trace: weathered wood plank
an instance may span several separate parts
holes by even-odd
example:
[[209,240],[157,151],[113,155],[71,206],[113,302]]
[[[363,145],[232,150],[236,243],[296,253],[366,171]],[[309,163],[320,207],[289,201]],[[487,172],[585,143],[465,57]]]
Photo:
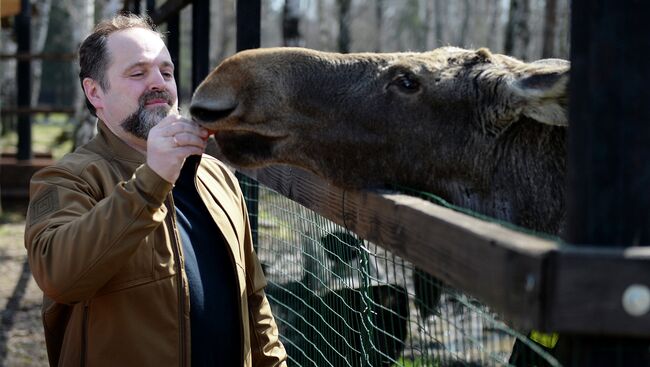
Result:
[[4,60],[15,59],[19,61],[44,60],[69,61],[74,61],[78,58],[76,53],[57,53],[53,52],[43,53],[36,53],[22,52],[20,53],[16,53],[8,54],[4,53],[0,54],[0,60]]
[[650,315],[635,317],[628,315],[621,306],[622,293],[630,284],[646,282],[650,277],[650,248],[641,247],[624,249],[590,248],[579,248],[523,233],[492,222],[487,222],[415,197],[389,192],[356,191],[340,189],[307,172],[288,166],[277,166],[264,169],[243,171],[248,176],[359,235],[390,250],[451,285],[478,298],[504,317],[511,325],[517,328],[564,332],[648,335]]
[[622,301],[625,290],[633,284],[647,284],[650,279],[650,247],[635,247],[624,249],[604,249],[600,247],[585,247],[565,246],[550,263],[550,276],[556,277],[554,281],[549,283],[553,285],[553,289],[549,289],[547,322],[546,329],[553,330],[579,331],[583,334],[598,334],[602,335],[623,334],[630,336],[648,336],[650,328],[650,312],[640,316],[632,316],[624,310]]
[[[650,70],[647,66],[650,38],[647,30],[650,5],[647,1],[634,3],[599,0],[576,0],[571,3],[571,41],[570,120],[568,138],[567,225],[565,240],[576,245],[611,247],[650,245],[650,165],[650,105],[647,101],[647,86],[650,81]],[[622,289],[635,280],[646,287],[650,286],[648,267],[635,261],[613,261],[581,257],[575,258],[565,256],[559,263],[557,275],[565,281],[556,292],[558,324],[580,323],[594,332],[602,331],[598,339],[579,333],[565,335],[560,341],[568,345],[559,356],[560,362],[572,366],[650,366],[650,334],[647,314],[636,319],[620,311]],[[572,287],[591,293],[592,300],[583,305],[588,296],[571,292]],[[586,319],[587,314],[608,316]],[[633,335],[630,330],[640,330],[639,335]],[[589,312],[580,312],[579,306]]]
[[6,115],[11,114],[22,115],[26,114],[45,113],[62,113],[71,114],[75,113],[76,109],[72,107],[58,106],[54,106],[42,105],[40,106],[8,106],[4,107],[0,110],[0,114]]
[[287,166],[244,172],[253,178],[365,238],[379,244],[405,258],[451,285],[477,297],[508,318],[511,323],[520,327],[531,327],[539,323],[539,303],[544,262],[547,255],[557,249],[557,245],[551,241],[516,232],[494,223],[485,222],[415,197],[392,193],[376,193],[365,191],[346,191],[328,184],[316,176]]

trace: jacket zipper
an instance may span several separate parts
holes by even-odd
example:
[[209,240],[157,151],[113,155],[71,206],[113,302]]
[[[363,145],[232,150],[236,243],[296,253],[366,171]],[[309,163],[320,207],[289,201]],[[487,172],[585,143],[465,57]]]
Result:
[[84,305],[83,315],[82,322],[82,332],[81,349],[81,353],[80,364],[82,367],[86,365],[86,357],[87,341],[88,317],[89,307],[87,301]]
[[172,195],[169,193],[167,202],[169,203],[168,207],[172,215],[169,216],[170,220],[170,229],[173,233],[173,237],[174,245],[172,246],[174,254],[174,258],[177,264],[178,291],[179,307],[179,313],[180,351],[180,366],[184,366],[185,360],[185,341],[186,337],[185,332],[184,312],[185,306],[185,299],[183,278],[184,268],[181,257],[180,240],[177,232],[175,208]]

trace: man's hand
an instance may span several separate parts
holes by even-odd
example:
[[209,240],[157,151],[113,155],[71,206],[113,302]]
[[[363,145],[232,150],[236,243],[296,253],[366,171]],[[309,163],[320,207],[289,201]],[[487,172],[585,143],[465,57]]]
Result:
[[206,147],[208,135],[208,131],[190,120],[179,115],[172,115],[166,117],[150,130],[147,141],[147,146],[146,163],[151,169],[167,181],[171,183],[175,183],[186,158],[191,155],[201,155]]

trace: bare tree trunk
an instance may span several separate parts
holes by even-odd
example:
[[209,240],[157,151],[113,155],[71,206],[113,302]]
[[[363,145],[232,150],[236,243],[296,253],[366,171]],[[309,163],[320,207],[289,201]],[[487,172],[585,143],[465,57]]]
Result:
[[228,56],[235,52],[235,48],[234,41],[236,38],[234,33],[236,17],[234,13],[235,9],[235,0],[212,0],[216,2],[210,6],[210,10],[213,14],[211,16],[213,20],[217,20],[213,24],[214,35],[211,35],[211,39],[216,40],[215,45],[217,46],[211,48],[213,55],[211,55],[211,62],[215,65],[219,63]]
[[497,38],[497,29],[500,22],[501,12],[501,0],[491,0],[490,4],[492,5],[491,12],[491,20],[488,31],[485,36],[486,36],[485,44],[492,50],[499,50],[500,48]]
[[444,40],[445,38],[443,33],[444,31],[445,21],[447,18],[447,0],[433,0],[434,9],[435,27],[435,43],[438,47],[444,44]]
[[110,18],[116,15],[118,11],[122,8],[122,0],[98,0],[103,3],[103,5],[99,13],[99,17],[101,20]]
[[470,24],[471,12],[471,7],[470,0],[464,0],[464,13],[459,40],[458,41],[458,45],[462,47],[466,47],[467,34],[470,33],[468,29]]
[[381,52],[383,49],[382,34],[383,16],[384,0],[376,0],[375,5],[376,28],[375,29],[376,35],[376,39],[375,52]]
[[543,39],[542,58],[547,58],[554,57],[555,32],[556,26],[556,16],[557,0],[546,0],[545,9],[544,31],[543,35]]
[[425,9],[424,26],[426,33],[426,49],[430,50],[434,48],[436,44],[435,33],[435,23],[434,18],[435,14],[434,5],[434,1],[425,1]]
[[300,0],[285,0],[283,11],[283,46],[299,47],[303,46],[304,42],[301,35],[299,27],[300,23]]
[[[51,0],[41,0],[38,4],[38,16],[32,18],[33,39],[32,40],[32,53],[41,53],[44,48],[49,26],[51,4]],[[34,60],[32,63],[32,88],[31,105],[37,105],[41,87],[42,65],[42,60]]]
[[[71,20],[75,25],[77,32],[73,32],[72,43],[75,49],[91,31],[94,25],[95,13],[95,4],[94,0],[74,0],[69,3],[69,13],[72,15]],[[76,124],[74,131],[74,140],[73,149],[88,142],[96,133],[96,118],[92,116],[86,107],[85,101],[86,101],[84,92],[79,88],[75,98],[75,111],[74,120]],[[112,10],[111,5],[116,5],[109,2],[101,9],[105,12]],[[113,14],[107,15],[101,18],[111,17]],[[76,64],[76,74],[78,74],[78,64]]]
[[426,1],[416,0],[415,8],[417,9],[417,22],[414,27],[414,35],[417,42],[416,44],[417,50],[422,51],[427,50],[427,40],[428,26],[427,22],[428,18],[426,12],[427,8]]
[[[7,60],[3,60],[2,67],[0,70],[0,107],[4,107],[6,105],[15,104],[16,92],[16,59],[9,59]],[[4,54],[11,54],[16,53],[17,47],[15,40],[13,40],[7,32],[0,32],[0,51]],[[2,121],[1,120],[0,136],[5,135],[15,126],[15,116],[3,115],[5,116],[0,116]],[[2,214],[2,210],[1,199],[0,202],[0,214]],[[1,186],[0,188],[0,198],[1,196]],[[4,174],[2,171],[0,175]]]
[[511,0],[510,5],[509,18],[506,30],[504,50],[506,54],[514,56],[524,60],[528,59],[528,53],[527,51],[530,39],[530,34],[528,22],[530,11],[530,0]]
[[325,10],[324,1],[318,1],[316,2],[318,17],[318,44],[320,49],[325,50],[330,48],[330,42],[328,22]]
[[571,16],[570,11],[570,0],[560,0],[560,4],[559,11],[557,16],[558,20],[558,25],[557,38],[558,42],[557,49],[557,57],[566,59],[570,59],[570,22]]
[[[16,105],[17,91],[16,72],[17,63],[16,59],[3,60],[0,69],[0,106]],[[17,44],[15,39],[7,32],[0,32],[0,51],[4,54],[13,54],[17,52]],[[16,115],[3,115],[1,119],[0,136],[4,136],[15,129],[16,125]]]
[[342,53],[348,53],[350,50],[350,39],[349,22],[350,12],[351,0],[338,0],[339,10],[339,26],[338,47],[338,51]]

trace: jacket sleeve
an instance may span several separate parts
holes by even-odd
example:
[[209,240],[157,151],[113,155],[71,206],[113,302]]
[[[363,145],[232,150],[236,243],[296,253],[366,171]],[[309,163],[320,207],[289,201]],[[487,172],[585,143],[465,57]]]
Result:
[[242,204],[246,229],[245,241],[247,277],[249,293],[248,297],[251,343],[251,349],[253,366],[265,367],[276,366],[286,366],[287,355],[284,347],[279,338],[279,333],[277,325],[271,311],[270,305],[265,294],[264,289],[267,283],[260,264],[255,253],[253,246],[250,225],[245,203],[242,195]]
[[30,202],[26,221],[25,244],[32,273],[45,295],[59,303],[72,304],[89,298],[111,279],[137,249],[142,240],[156,228],[165,218],[167,209],[162,204],[172,186],[147,166],[142,164],[129,180],[118,183],[110,194],[104,197],[99,188],[78,175],[63,167],[48,167],[36,173],[30,183]]

